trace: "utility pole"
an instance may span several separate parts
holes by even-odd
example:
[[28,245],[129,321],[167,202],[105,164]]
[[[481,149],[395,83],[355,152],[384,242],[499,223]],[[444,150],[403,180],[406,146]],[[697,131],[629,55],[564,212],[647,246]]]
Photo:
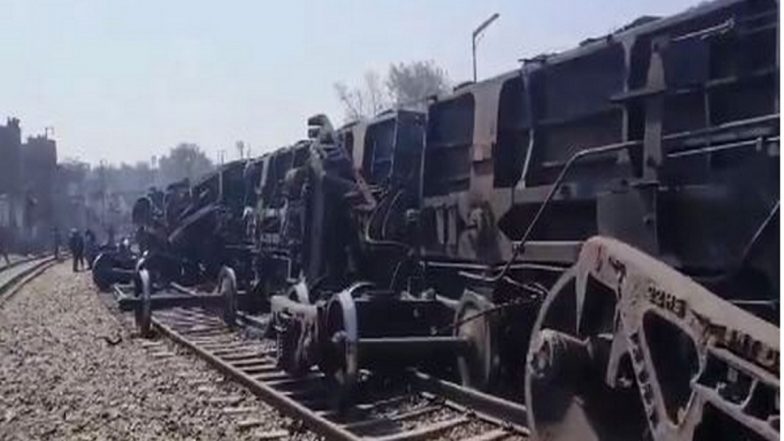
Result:
[[101,206],[102,215],[101,216],[101,222],[103,227],[106,228],[107,224],[106,194],[106,166],[107,162],[102,158],[99,162],[99,176],[100,184]]
[[495,13],[492,15],[478,26],[472,33],[472,49],[473,71],[473,81],[476,82],[477,80],[477,73],[476,52],[478,37],[480,37],[484,30],[486,30],[488,26],[501,16],[499,13]]
[[218,190],[218,199],[221,200],[223,199],[223,172],[221,168],[224,163],[224,158],[226,151],[225,149],[220,149],[219,152],[218,180],[219,187]]

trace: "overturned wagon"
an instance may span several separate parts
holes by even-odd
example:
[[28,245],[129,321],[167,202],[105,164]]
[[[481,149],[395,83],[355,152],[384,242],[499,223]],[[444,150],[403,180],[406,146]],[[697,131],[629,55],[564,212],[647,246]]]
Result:
[[[309,139],[244,163],[241,190],[224,202],[233,214],[218,235],[232,234],[211,257],[213,295],[194,298],[160,297],[159,305],[205,302],[224,304],[230,322],[235,308],[270,311],[281,364],[295,376],[317,366],[339,384],[347,401],[362,382],[362,371],[418,366],[460,379],[466,385],[526,403],[530,427],[542,439],[733,439],[778,439],[779,351],[779,223],[778,4],[774,1],[724,1],[705,4],[673,17],[640,21],[605,37],[587,40],[574,50],[527,59],[520,69],[433,98],[424,112],[397,110],[334,130],[323,117],[311,118]],[[147,275],[159,270],[149,264],[140,266],[138,305],[155,305],[155,300],[144,300]]]

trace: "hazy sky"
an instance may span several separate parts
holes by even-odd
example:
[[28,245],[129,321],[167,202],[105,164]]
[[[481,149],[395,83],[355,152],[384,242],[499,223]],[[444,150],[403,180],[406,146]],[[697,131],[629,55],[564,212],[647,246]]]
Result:
[[454,84],[471,78],[470,31],[494,11],[502,15],[481,40],[478,59],[480,79],[515,68],[519,58],[547,51],[568,49],[586,37],[602,35],[644,14],[673,14],[696,4],[697,0],[430,0],[424,1],[402,0],[307,2],[296,1],[94,0],[77,1],[3,0],[0,27],[0,118],[15,116],[22,120],[23,136],[41,133],[47,125],[54,127],[60,158],[75,157],[94,163],[102,159],[116,162],[146,160],[183,141],[199,143],[214,160],[219,149],[226,149],[228,157],[236,157],[235,141],[246,140],[254,154],[305,137],[307,116],[325,111],[337,125],[344,119],[332,85],[337,81],[357,84],[369,68],[384,73],[391,62],[432,59],[447,70]]

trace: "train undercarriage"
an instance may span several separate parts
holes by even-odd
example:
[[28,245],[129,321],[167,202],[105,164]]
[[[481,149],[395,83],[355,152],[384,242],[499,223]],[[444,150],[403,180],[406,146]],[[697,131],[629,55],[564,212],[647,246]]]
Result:
[[[108,265],[102,280],[134,279],[137,295],[120,300],[123,308],[136,311],[140,326],[146,333],[153,309],[186,305],[218,307],[227,323],[236,324],[239,314],[266,316],[267,335],[277,340],[278,364],[295,377],[316,368],[331,378],[340,406],[348,405],[368,375],[383,375],[417,367],[526,406],[529,429],[541,440],[774,440],[779,438],[779,125],[777,72],[778,3],[769,1],[728,0],[705,4],[673,17],[639,23],[570,51],[526,61],[523,68],[434,99],[425,112],[400,109],[334,130],[323,114],[309,119],[309,140],[224,168],[183,194],[174,187],[164,203],[142,202],[136,221],[148,244],[145,255],[132,264]],[[195,295],[168,288],[184,285],[212,294]]]

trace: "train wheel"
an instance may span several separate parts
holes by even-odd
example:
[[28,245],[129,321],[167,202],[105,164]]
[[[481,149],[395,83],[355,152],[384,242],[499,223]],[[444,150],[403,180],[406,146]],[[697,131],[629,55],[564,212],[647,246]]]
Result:
[[354,394],[358,376],[358,349],[357,345],[359,334],[356,309],[353,296],[359,291],[373,285],[364,283],[357,283],[333,296],[327,306],[324,327],[323,353],[320,359],[320,369],[331,378],[338,388],[337,402],[339,407],[345,406],[349,404]]
[[145,269],[138,270],[135,288],[136,294],[140,301],[139,305],[135,308],[135,323],[142,337],[147,338],[151,336],[151,282],[149,272]]
[[111,286],[115,281],[112,276],[112,272],[116,263],[114,258],[108,253],[100,253],[93,263],[92,275],[93,281],[102,292],[108,292],[111,288]]
[[489,300],[475,293],[468,291],[461,298],[455,318],[456,327],[454,333],[470,342],[468,351],[458,356],[458,367],[463,385],[480,390],[488,390],[497,374],[498,368],[498,359],[492,322],[490,314],[485,314],[493,305]]
[[327,307],[326,332],[326,342],[322,368],[331,378],[339,388],[338,399],[340,406],[350,397],[356,384],[358,368],[357,351],[358,330],[356,312],[354,302],[349,291],[343,291],[334,297]]
[[[317,320],[307,314],[301,314],[294,311],[281,312],[276,313],[273,324],[276,340],[278,364],[291,375],[298,376],[306,374],[313,364],[314,342],[317,335]],[[289,301],[305,306],[310,304],[308,286],[302,281],[290,287],[286,294]]]
[[218,294],[223,297],[223,320],[229,327],[233,327],[236,323],[237,311],[237,285],[235,272],[232,268],[225,266],[221,268],[219,275]]
[[[618,381],[613,389],[606,384],[607,366],[613,335],[588,324],[596,323],[595,307],[587,307],[586,297],[587,276],[582,276],[572,267],[557,281],[541,308],[533,329],[526,359],[525,388],[529,425],[540,441],[562,441],[578,439],[588,441],[617,441],[643,438],[647,428],[638,392],[632,381]],[[614,312],[613,295],[609,293],[610,298],[601,299],[603,305],[611,304],[609,314],[612,325]]]

